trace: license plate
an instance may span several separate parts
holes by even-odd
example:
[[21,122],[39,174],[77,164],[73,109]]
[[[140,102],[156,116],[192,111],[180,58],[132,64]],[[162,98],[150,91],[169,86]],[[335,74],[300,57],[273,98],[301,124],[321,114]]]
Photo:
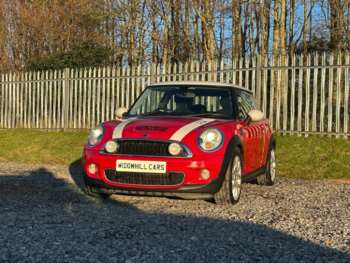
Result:
[[146,161],[126,160],[117,160],[116,167],[116,171],[119,172],[124,172],[145,173],[157,173],[162,174],[166,173],[166,162],[150,161]]

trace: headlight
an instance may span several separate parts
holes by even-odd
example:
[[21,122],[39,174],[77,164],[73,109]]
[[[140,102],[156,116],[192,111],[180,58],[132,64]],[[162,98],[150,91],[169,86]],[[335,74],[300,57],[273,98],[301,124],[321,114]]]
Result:
[[180,146],[178,143],[171,143],[168,148],[169,153],[174,156],[177,156],[181,154],[182,150],[181,144]]
[[109,153],[116,153],[118,151],[119,147],[119,146],[115,141],[111,140],[112,141],[108,141],[105,145],[105,150]]
[[223,140],[223,136],[221,132],[217,129],[213,128],[209,128],[201,133],[199,137],[199,145],[202,150],[207,151],[212,151],[216,150],[220,147],[221,147]]
[[104,131],[102,125],[99,126],[91,130],[88,139],[88,145],[90,146],[94,146],[98,143],[99,143],[103,136]]

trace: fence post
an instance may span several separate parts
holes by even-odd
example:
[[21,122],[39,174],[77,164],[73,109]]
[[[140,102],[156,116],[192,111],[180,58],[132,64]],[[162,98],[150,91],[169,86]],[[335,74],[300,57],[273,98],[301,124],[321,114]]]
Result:
[[1,78],[0,80],[1,86],[0,84],[1,88],[1,99],[0,112],[1,110],[0,119],[0,127],[2,128],[6,127],[4,125],[4,117],[5,107],[4,102],[5,104],[4,92],[5,88],[4,87],[5,77],[4,79],[4,74],[1,74]]
[[260,110],[261,108],[261,77],[262,69],[261,71],[262,60],[262,56],[260,53],[257,57],[256,65],[255,84],[255,97],[257,102],[257,106]]
[[69,72],[70,72],[68,68],[65,68],[63,72],[63,87],[62,106],[62,128],[65,129],[69,128],[68,121],[69,123]]

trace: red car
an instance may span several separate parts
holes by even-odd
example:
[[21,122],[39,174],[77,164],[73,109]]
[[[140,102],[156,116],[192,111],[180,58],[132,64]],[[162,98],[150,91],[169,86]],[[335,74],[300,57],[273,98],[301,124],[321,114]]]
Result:
[[275,140],[270,126],[263,113],[257,109],[251,91],[232,85],[207,82],[167,82],[148,86],[128,111],[122,108],[117,111],[118,120],[107,121],[91,131],[83,153],[84,176],[86,191],[89,195],[107,197],[114,193],[165,196],[175,196],[183,198],[192,198],[213,199],[220,204],[234,204],[239,201],[242,182],[254,180],[261,184],[272,185],[276,178]]

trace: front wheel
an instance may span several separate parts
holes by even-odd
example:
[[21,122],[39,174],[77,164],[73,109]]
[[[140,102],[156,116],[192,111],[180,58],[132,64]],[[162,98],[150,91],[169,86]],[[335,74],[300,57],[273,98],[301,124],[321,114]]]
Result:
[[262,185],[266,185],[270,186],[274,185],[274,184],[276,180],[276,159],[275,150],[273,147],[268,154],[268,159],[266,167],[266,171],[265,174],[263,174],[257,177],[257,180],[258,184]]
[[236,204],[239,200],[241,194],[242,176],[242,159],[241,154],[238,148],[235,148],[233,155],[232,160],[226,172],[223,184],[218,192],[214,195],[214,199],[217,204],[226,205],[232,205]]

